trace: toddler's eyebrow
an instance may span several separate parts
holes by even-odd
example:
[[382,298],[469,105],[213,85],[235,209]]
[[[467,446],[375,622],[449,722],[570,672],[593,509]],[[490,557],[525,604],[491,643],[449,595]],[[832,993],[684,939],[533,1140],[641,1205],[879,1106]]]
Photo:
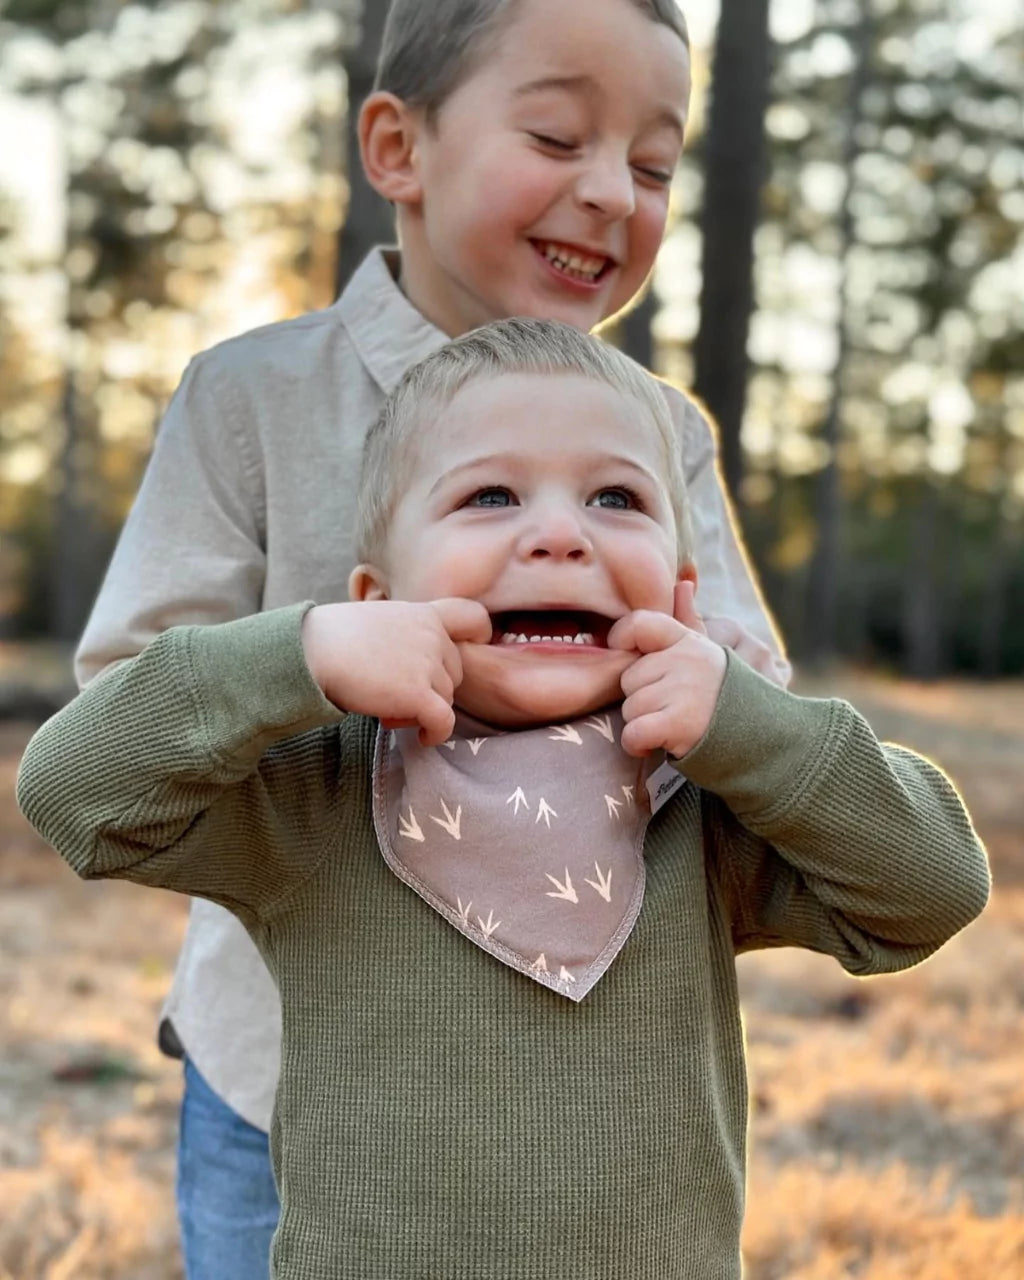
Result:
[[465,473],[470,472],[496,464],[500,465],[521,460],[521,455],[514,453],[506,452],[478,457],[457,465],[445,471],[430,488],[428,496],[432,496],[438,489]]
[[[600,92],[600,87],[592,77],[587,75],[553,76],[543,77],[524,83],[515,89],[513,95],[516,99],[547,91],[558,90],[584,97],[591,97]],[[682,138],[685,132],[683,120],[677,112],[668,107],[662,107],[658,112],[656,118],[657,122],[673,129]]]
[[[436,491],[456,478],[464,474],[494,466],[523,464],[524,459],[523,454],[510,451],[475,458],[450,468],[437,479],[429,491],[428,497],[432,497]],[[650,482],[658,483],[653,472],[625,455],[611,454],[601,455],[590,460],[589,465],[594,470],[611,465],[627,468]]]

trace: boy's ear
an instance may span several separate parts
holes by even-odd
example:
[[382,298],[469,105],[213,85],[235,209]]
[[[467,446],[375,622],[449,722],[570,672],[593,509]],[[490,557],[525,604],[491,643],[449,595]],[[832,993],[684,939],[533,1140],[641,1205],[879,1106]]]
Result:
[[351,602],[360,602],[386,600],[390,598],[384,575],[376,567],[366,564],[360,564],[355,567],[350,575],[348,584],[349,598]]
[[411,204],[421,200],[422,192],[416,161],[416,143],[422,123],[418,115],[401,99],[389,92],[376,91],[367,98],[360,112],[358,124],[358,133],[361,161],[369,183],[382,197],[395,204]]

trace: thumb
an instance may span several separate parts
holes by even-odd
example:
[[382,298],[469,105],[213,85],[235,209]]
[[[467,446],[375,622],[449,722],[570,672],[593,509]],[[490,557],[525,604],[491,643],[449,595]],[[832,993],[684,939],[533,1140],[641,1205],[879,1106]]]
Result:
[[677,583],[674,589],[673,612],[674,618],[684,626],[701,634],[708,634],[703,619],[696,607],[694,601],[696,586],[691,579],[683,579]]
[[452,642],[474,642],[482,644],[489,644],[494,633],[489,613],[480,602],[464,598],[442,598],[432,602],[432,606],[437,612]]

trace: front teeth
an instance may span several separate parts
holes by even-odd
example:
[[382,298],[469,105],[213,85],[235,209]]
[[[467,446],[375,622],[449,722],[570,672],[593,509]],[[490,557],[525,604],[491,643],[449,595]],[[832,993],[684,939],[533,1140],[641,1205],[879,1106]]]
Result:
[[551,263],[569,274],[592,283],[604,267],[606,259],[573,253],[554,243],[548,242],[543,245],[543,253]]
[[550,642],[581,645],[594,645],[594,637],[592,633],[578,633],[574,636],[526,636],[525,634],[507,633],[501,637],[501,643],[505,645]]

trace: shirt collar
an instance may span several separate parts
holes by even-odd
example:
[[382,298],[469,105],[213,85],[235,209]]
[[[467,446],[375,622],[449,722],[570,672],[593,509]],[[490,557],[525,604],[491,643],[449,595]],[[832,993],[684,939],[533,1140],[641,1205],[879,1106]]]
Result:
[[365,257],[336,303],[341,318],[359,355],[371,375],[385,394],[390,394],[408,368],[446,343],[448,337],[420,313],[402,293],[396,281],[400,259],[398,248],[376,247]]

